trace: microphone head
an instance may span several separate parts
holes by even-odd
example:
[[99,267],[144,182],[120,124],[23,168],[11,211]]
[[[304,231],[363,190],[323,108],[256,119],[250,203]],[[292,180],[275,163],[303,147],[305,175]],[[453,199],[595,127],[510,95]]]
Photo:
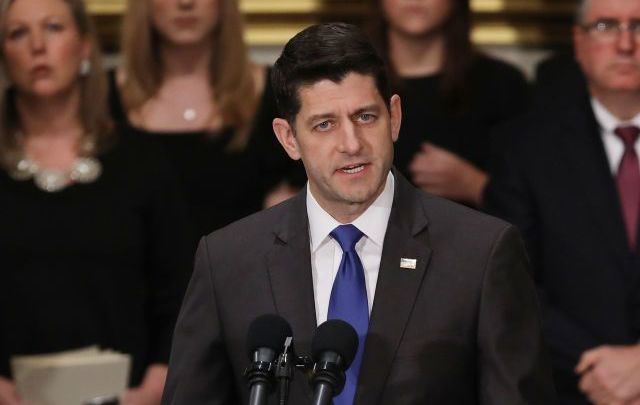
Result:
[[272,314],[264,314],[254,319],[249,327],[247,335],[247,346],[249,359],[251,360],[255,351],[260,348],[270,348],[276,353],[280,353],[283,349],[286,338],[293,336],[292,330],[289,324],[285,319],[278,315]]
[[317,328],[312,341],[312,356],[317,362],[321,354],[328,351],[337,353],[341,357],[344,364],[344,370],[348,369],[356,354],[359,343],[358,336],[354,328],[348,323],[342,320],[334,319],[323,323]]

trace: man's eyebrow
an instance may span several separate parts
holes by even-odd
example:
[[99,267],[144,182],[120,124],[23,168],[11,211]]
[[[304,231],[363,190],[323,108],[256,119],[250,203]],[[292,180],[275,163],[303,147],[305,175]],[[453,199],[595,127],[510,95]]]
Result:
[[[323,113],[313,114],[304,121],[308,124],[318,121],[320,121],[328,119],[335,118],[336,114],[332,112],[327,112]],[[370,112],[378,113],[382,108],[377,104],[371,104],[359,108],[349,115],[351,116],[355,116],[363,113]]]
[[377,104],[372,104],[357,109],[352,115],[353,116],[368,112],[373,112],[378,113],[381,109],[381,107]]
[[316,121],[329,119],[335,117],[334,113],[327,112],[325,113],[321,113],[312,115],[305,120],[307,124],[309,124]]

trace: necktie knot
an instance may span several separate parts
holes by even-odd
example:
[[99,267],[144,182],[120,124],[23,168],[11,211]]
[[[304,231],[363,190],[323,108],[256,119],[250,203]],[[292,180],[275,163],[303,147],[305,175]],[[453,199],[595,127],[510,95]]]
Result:
[[351,224],[341,225],[335,228],[330,234],[334,239],[338,241],[344,253],[354,251],[356,243],[360,240],[363,234],[358,228]]
[[626,149],[633,148],[640,133],[640,128],[633,126],[627,126],[623,127],[619,127],[614,130],[614,132],[624,143]]

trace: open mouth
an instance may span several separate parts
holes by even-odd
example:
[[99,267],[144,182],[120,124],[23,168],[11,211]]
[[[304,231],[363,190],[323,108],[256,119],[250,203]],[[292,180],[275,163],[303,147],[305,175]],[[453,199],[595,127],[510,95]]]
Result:
[[363,164],[358,164],[356,165],[346,166],[340,169],[341,172],[349,174],[353,174],[358,173],[364,170],[365,165]]

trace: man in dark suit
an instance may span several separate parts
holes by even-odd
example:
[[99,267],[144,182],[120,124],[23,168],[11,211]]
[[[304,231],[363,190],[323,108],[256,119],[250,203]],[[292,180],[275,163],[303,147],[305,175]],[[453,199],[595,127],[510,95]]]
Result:
[[552,353],[556,389],[564,404],[584,404],[589,399],[598,404],[640,404],[640,280],[638,221],[640,207],[640,171],[638,162],[640,115],[640,2],[633,0],[589,0],[583,2],[574,31],[575,56],[587,80],[581,91],[561,98],[549,108],[535,112],[504,129],[509,143],[495,169],[485,195],[487,210],[516,224],[524,234],[532,261],[543,306],[544,333]]
[[[511,225],[417,190],[392,168],[393,143],[399,132],[401,113],[399,96],[390,94],[383,63],[361,32],[351,25],[337,23],[312,26],[291,39],[273,68],[273,83],[281,116],[273,124],[278,139],[292,159],[302,159],[309,179],[307,188],[294,198],[209,235],[201,241],[196,258],[195,270],[177,325],[163,404],[204,404],[247,403],[248,393],[242,370],[248,365],[246,346],[247,328],[254,318],[265,313],[278,313],[292,325],[297,353],[308,353],[315,327],[325,319],[340,318],[353,322],[363,345],[347,374],[345,389],[335,404],[552,404],[554,395],[548,365],[542,348],[534,286],[528,273],[523,243]],[[291,385],[290,404],[310,403],[313,390],[300,373]],[[355,247],[344,247],[342,230],[357,234]]]

